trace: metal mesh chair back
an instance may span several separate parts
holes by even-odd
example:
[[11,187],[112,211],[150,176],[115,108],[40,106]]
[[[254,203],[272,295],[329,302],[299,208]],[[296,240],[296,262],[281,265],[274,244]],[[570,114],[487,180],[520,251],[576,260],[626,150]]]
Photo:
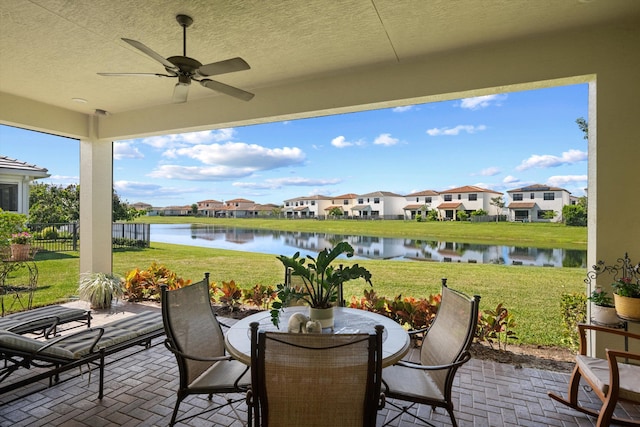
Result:
[[297,334],[257,331],[257,323],[252,328],[252,388],[259,408],[255,412],[262,426],[335,426],[339,425],[360,426],[374,426],[380,398],[382,348],[382,326],[377,327],[378,332],[373,334]]
[[[442,300],[435,319],[425,335],[421,350],[421,364],[427,366],[439,365],[457,362],[465,351],[469,349],[476,330],[478,307],[478,302],[475,298],[471,298],[444,285],[442,289]],[[431,376],[442,393],[446,394],[448,382],[453,380],[457,366],[446,370],[432,371]]]
[[[162,293],[163,320],[167,338],[173,347],[180,352],[197,357],[208,358],[225,355],[223,332],[211,308],[209,292],[208,274],[203,280],[185,287]],[[185,386],[189,384],[203,372],[211,366],[211,362],[202,362],[184,358],[176,354],[180,372],[181,385]]]

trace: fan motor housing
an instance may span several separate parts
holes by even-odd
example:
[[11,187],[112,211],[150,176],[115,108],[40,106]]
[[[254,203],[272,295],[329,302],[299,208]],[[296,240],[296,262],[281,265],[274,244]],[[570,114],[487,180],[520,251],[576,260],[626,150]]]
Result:
[[[178,67],[182,73],[189,75],[194,75],[195,73],[202,65],[200,62],[192,58],[184,56],[174,56],[167,58],[167,60]],[[172,70],[166,69],[170,72]]]

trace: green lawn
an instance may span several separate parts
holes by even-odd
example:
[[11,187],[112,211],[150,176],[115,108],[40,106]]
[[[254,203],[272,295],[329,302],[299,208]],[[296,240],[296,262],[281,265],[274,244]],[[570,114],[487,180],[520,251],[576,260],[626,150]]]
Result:
[[[569,292],[584,292],[585,270],[580,268],[561,268],[420,262],[373,260],[358,260],[360,264],[365,266],[372,272],[374,288],[379,295],[391,297],[398,295],[420,297],[439,292],[441,277],[448,277],[450,287],[469,293],[481,295],[481,310],[492,308],[502,302],[515,316],[517,335],[520,343],[547,345],[561,345],[562,330],[559,304],[561,294]],[[273,255],[249,253],[188,246],[154,243],[150,249],[118,251],[114,252],[114,272],[121,275],[136,267],[145,269],[154,261],[175,271],[181,276],[195,281],[200,279],[205,272],[210,272],[212,281],[219,282],[233,280],[243,288],[249,288],[256,284],[274,284],[282,282],[283,270],[281,264]],[[78,253],[38,254],[39,282],[33,301],[36,306],[64,301],[76,294],[79,271]],[[348,283],[345,289],[345,296],[348,300],[351,295],[361,296],[366,283]],[[298,229],[303,225],[303,221],[290,221],[298,225]],[[453,224],[464,227],[478,224]],[[330,222],[314,222],[326,225]]]

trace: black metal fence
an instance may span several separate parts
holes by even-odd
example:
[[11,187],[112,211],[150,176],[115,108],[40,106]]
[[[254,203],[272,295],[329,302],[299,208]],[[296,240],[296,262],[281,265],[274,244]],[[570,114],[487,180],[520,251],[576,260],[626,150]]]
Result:
[[[80,224],[76,222],[72,223],[38,223],[28,224],[28,228],[33,236],[33,246],[37,247],[39,251],[57,252],[74,251],[78,251],[80,243]],[[150,224],[126,223],[112,223],[112,248],[124,248],[131,247],[144,248],[150,246]]]

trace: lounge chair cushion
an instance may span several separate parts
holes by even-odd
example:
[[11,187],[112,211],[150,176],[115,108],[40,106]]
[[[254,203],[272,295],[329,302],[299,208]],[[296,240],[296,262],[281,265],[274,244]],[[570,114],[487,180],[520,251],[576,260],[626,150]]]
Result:
[[10,314],[4,317],[0,318],[0,330],[11,330],[12,332],[21,333],[29,332],[51,326],[56,318],[58,319],[58,325],[72,321],[81,320],[87,321],[90,317],[90,312],[84,309],[66,307],[58,305],[47,306]]
[[[584,376],[588,377],[595,386],[607,395],[609,387],[609,365],[607,359],[602,359],[590,357],[583,355],[576,355],[576,361]],[[619,394],[620,398],[635,401],[640,400],[640,366],[622,363],[618,363],[620,382],[620,387]]]
[[[8,331],[0,330],[0,349],[5,348],[27,353],[35,353],[47,344],[47,342],[41,341]],[[46,349],[41,354],[58,358],[72,360],[75,358],[72,352],[64,348],[54,345]]]
[[135,332],[140,335],[159,330],[163,330],[163,326],[162,313],[159,311],[147,311],[109,323],[106,326],[114,328],[118,328]]

